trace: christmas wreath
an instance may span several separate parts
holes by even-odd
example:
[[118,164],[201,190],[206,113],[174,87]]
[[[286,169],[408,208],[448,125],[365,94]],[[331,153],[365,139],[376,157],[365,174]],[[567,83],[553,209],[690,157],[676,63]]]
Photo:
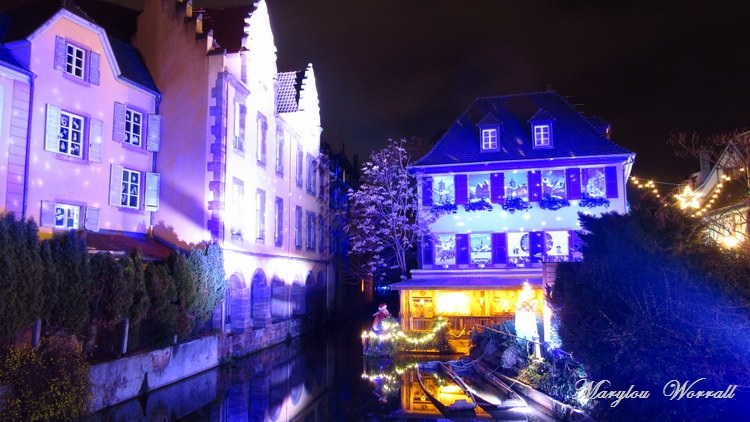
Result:
[[493,210],[493,205],[488,202],[483,198],[478,201],[469,202],[466,204],[464,204],[464,208],[467,212],[474,211],[489,211]]
[[532,208],[531,204],[520,197],[514,197],[510,198],[506,198],[502,205],[502,209],[512,214],[516,211],[524,211]]
[[570,206],[570,202],[566,199],[562,198],[554,197],[546,193],[539,202],[539,207],[543,209],[553,210],[557,210],[561,208]]
[[582,193],[581,199],[579,205],[581,207],[593,208],[600,206],[609,207],[610,202],[607,198],[601,197],[593,197],[586,193]]
[[457,208],[456,204],[452,203],[444,203],[442,204],[433,205],[431,210],[435,213],[449,213],[453,214],[457,212]]

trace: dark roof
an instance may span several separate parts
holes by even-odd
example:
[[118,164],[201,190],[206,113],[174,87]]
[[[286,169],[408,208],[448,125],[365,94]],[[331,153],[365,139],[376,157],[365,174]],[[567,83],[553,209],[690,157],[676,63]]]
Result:
[[133,248],[138,248],[142,253],[143,260],[149,260],[166,259],[175,249],[165,244],[154,238],[150,238],[142,234],[128,233],[115,233],[93,232],[82,231],[80,236],[85,239],[89,251],[94,252],[103,251],[101,252],[122,253],[129,255]]
[[193,10],[194,17],[201,13],[203,16],[203,29],[206,33],[213,29],[214,41],[222,48],[230,53],[239,52],[242,48],[242,39],[246,36],[245,31],[245,21],[256,8],[254,4],[246,4],[244,5],[214,8],[197,8]]
[[455,276],[456,277],[447,276],[441,278],[417,279],[407,280],[390,284],[389,288],[393,290],[410,290],[423,289],[446,290],[470,290],[499,289],[514,289],[524,282],[528,282],[530,285],[541,286],[543,280],[539,277],[517,278],[494,276],[486,276],[482,277],[478,276],[469,277]]
[[139,52],[132,46],[116,39],[112,37],[108,37],[111,47],[116,59],[123,77],[152,91],[158,94],[158,90],[145,65]]
[[[494,162],[522,160],[582,157],[604,155],[632,155],[632,152],[608,140],[601,131],[575,109],[556,91],[540,92],[477,99],[452,125],[429,152],[415,163],[413,167],[437,165]],[[481,152],[477,123],[488,120],[488,115],[494,116],[500,123],[499,151],[495,152]],[[533,117],[554,120],[552,148],[533,148],[533,141],[529,122]]]
[[139,12],[135,10],[109,2],[98,0],[27,0],[21,5],[13,4],[8,7],[0,3],[0,8],[9,20],[6,30],[2,32],[2,41],[6,42],[24,39],[43,24],[62,8],[66,9],[75,14],[104,28],[110,37],[114,37],[122,41],[129,42],[136,29],[136,23]]
[[14,69],[23,73],[30,74],[32,73],[20,62],[16,58],[12,53],[12,52],[2,45],[0,45],[0,63],[6,66]]
[[281,72],[277,74],[276,101],[276,112],[281,113],[296,112],[299,108],[299,103],[300,93],[304,76],[304,71],[292,71],[288,72]]

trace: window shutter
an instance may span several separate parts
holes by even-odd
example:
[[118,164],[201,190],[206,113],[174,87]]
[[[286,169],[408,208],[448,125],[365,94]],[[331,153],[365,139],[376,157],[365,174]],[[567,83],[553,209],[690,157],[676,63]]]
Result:
[[86,212],[84,228],[90,231],[97,232],[99,231],[99,224],[100,208],[88,206],[86,209]]
[[122,188],[123,167],[118,165],[111,165],[110,186],[110,194],[109,203],[111,206],[120,207],[121,205],[122,192]]
[[67,43],[62,37],[56,36],[55,45],[54,68],[57,70],[64,71],[65,69],[67,50]]
[[125,130],[126,110],[126,106],[121,103],[115,102],[114,105],[113,132],[113,140],[117,142],[124,142],[126,137]]
[[529,202],[539,202],[541,198],[542,189],[541,182],[541,172],[537,171],[528,171],[529,196]]
[[618,198],[618,190],[617,171],[617,167],[613,166],[607,166],[605,169],[606,198]]
[[55,227],[55,201],[44,201],[43,199],[42,203],[41,214],[41,219],[40,217],[42,227]]
[[464,174],[462,175],[454,175],[454,182],[456,205],[462,205],[468,203],[468,176]]
[[60,108],[51,104],[47,104],[46,122],[45,145],[45,150],[53,152],[58,152],[59,150],[60,116]]
[[573,200],[581,199],[581,183],[580,179],[581,172],[579,168],[567,168],[566,171],[566,181],[567,187],[568,199]]
[[145,208],[146,211],[158,211],[159,207],[159,197],[160,177],[159,173],[146,172],[146,177]]
[[432,198],[432,177],[428,176],[423,176],[422,181],[422,206],[432,206],[433,203]]
[[571,261],[578,260],[582,258],[582,241],[579,232],[572,229],[569,233],[569,256]]
[[102,143],[103,121],[96,119],[91,118],[90,122],[89,145],[88,157],[90,162],[96,162],[100,163],[102,160]]
[[540,262],[543,255],[546,251],[545,244],[545,237],[543,232],[529,232],[529,252],[530,258],[532,263]]
[[92,84],[96,85],[100,85],[100,54],[90,51],[88,75],[88,81]]
[[491,247],[492,249],[492,262],[495,264],[502,264],[507,263],[507,233],[492,233]]
[[160,149],[161,127],[162,120],[161,116],[156,114],[148,114],[147,122],[148,126],[147,145],[147,151],[158,152]]
[[283,229],[284,215],[283,198],[276,197],[276,208],[277,212],[276,219],[277,217],[276,224],[276,233],[275,246],[283,246]]
[[430,265],[434,264],[434,253],[432,239],[431,235],[425,235],[423,239],[422,246],[422,251],[423,265]]
[[491,198],[491,202],[498,204],[504,204],[504,173],[492,173],[490,180]]
[[456,262],[458,264],[469,264],[470,260],[469,239],[469,234],[456,234],[456,251],[457,249]]

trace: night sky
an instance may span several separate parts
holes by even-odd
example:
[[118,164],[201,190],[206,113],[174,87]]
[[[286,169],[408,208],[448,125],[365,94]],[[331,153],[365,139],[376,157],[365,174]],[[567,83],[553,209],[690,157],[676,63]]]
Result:
[[[750,1],[565,0],[561,1],[441,0],[267,0],[277,48],[279,71],[300,70],[312,61],[317,79],[325,139],[338,150],[343,142],[349,155],[358,154],[363,162],[372,150],[381,148],[388,138],[413,137],[430,138],[441,135],[477,97],[544,91],[549,87],[559,92],[586,115],[598,115],[612,124],[613,141],[637,153],[633,175],[676,183],[698,168],[697,160],[677,159],[666,141],[672,132],[725,133],[750,127],[750,71]],[[194,0],[195,5],[243,3],[251,0]],[[144,0],[109,0],[123,5],[138,4]]]

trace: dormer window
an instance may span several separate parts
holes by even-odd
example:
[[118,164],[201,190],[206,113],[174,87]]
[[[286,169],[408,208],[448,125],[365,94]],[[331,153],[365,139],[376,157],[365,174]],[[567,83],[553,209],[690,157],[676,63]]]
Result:
[[481,140],[482,150],[497,150],[498,146],[498,131],[496,127],[491,128],[487,128],[481,129]]
[[551,146],[551,130],[549,124],[539,124],[533,126],[534,140],[534,147],[547,147]]

